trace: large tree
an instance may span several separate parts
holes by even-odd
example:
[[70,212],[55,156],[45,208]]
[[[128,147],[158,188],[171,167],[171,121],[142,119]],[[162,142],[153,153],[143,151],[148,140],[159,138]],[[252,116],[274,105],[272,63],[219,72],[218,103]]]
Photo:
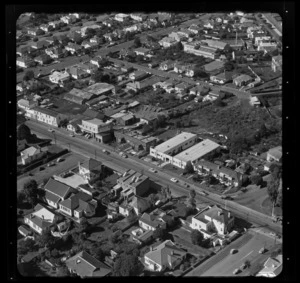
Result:
[[135,37],[133,44],[135,48],[141,47],[141,41],[139,37]]
[[45,230],[44,230],[41,235],[37,236],[36,241],[37,244],[41,247],[48,247],[49,249],[53,249],[56,244],[58,240],[58,239],[54,237],[51,233],[51,232],[49,228]]
[[166,235],[166,230],[162,228],[160,228],[160,227],[156,229],[153,233],[153,238],[164,239]]
[[189,160],[186,164],[186,165],[184,169],[184,173],[193,173],[194,172],[194,168],[191,162]]
[[113,276],[137,276],[141,270],[141,264],[139,261],[137,256],[133,255],[129,255],[122,253],[117,259],[113,267]]
[[37,182],[33,179],[32,179],[23,184],[23,189],[26,196],[27,201],[32,205],[32,207],[37,203],[38,191],[38,187]]
[[197,230],[193,230],[191,233],[191,240],[194,245],[201,245],[203,241],[204,238],[202,233],[201,232]]
[[26,255],[29,252],[35,251],[36,249],[36,245],[35,241],[29,238],[30,239],[19,241],[18,244],[18,254],[22,255]]

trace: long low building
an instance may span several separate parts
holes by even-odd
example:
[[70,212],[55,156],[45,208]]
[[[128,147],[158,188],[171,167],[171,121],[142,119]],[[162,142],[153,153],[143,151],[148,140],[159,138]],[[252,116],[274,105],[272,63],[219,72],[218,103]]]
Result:
[[183,150],[190,147],[196,143],[198,138],[196,134],[194,134],[186,132],[183,132],[178,135],[166,141],[159,145],[154,148],[150,148],[150,155],[158,159],[160,159],[166,162],[171,162],[172,160],[172,156],[176,155],[177,154]]
[[190,162],[193,164],[201,159],[207,154],[212,152],[220,147],[220,145],[208,139],[206,139],[201,142],[197,144],[178,154],[172,158],[172,163],[173,165],[181,168],[184,169],[187,163]]

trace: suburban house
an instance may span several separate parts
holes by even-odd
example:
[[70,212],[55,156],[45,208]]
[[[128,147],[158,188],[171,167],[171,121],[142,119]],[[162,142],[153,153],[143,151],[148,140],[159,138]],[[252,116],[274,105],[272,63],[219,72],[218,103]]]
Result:
[[149,54],[150,54],[151,50],[149,49],[140,47],[140,48],[135,49],[134,51],[136,55],[140,55],[145,56]]
[[146,199],[138,196],[134,196],[130,204],[133,208],[136,214],[136,215],[140,215],[144,212],[151,207],[151,203]]
[[67,130],[72,132],[75,133],[81,132],[79,125],[82,124],[82,119],[84,119],[84,116],[83,115],[79,115],[74,118],[70,120],[67,126]]
[[73,78],[77,80],[77,79],[81,79],[89,76],[89,74],[85,71],[78,66],[80,65],[76,65],[66,68],[66,72]]
[[95,258],[86,252],[85,251],[81,251],[81,252],[70,258],[65,261],[66,265],[71,273],[75,273],[76,274],[82,278],[91,277],[103,277],[108,276],[111,272],[111,268],[99,261]]
[[18,57],[16,60],[16,65],[22,68],[27,68],[33,66],[35,64],[33,60],[31,58],[27,57]]
[[86,91],[82,89],[79,89],[73,88],[69,93],[65,94],[63,98],[66,100],[73,102],[77,104],[83,105],[84,104],[88,101],[96,97],[97,96],[93,94]]
[[244,74],[241,75],[233,79],[233,83],[237,86],[240,87],[246,85],[252,81],[253,80],[251,76]]
[[143,71],[139,70],[141,71],[136,71],[132,73],[129,75],[129,79],[138,81],[143,79],[149,76],[149,74],[147,72]]
[[130,16],[133,20],[137,21],[141,21],[141,22],[145,20],[147,17],[147,16],[143,14],[138,14],[139,13],[135,14],[130,14]]
[[71,14],[71,15],[62,16],[60,19],[61,21],[62,22],[66,24],[70,24],[75,23],[77,19],[76,16],[75,16]]
[[132,240],[139,245],[143,244],[144,243],[149,243],[150,240],[153,239],[153,231],[151,230],[145,230],[141,228],[137,228],[139,229],[136,229],[131,232],[133,236],[132,235]]
[[34,58],[34,61],[41,65],[43,65],[51,61],[50,55],[49,57],[47,54],[43,54]]
[[155,210],[150,213],[151,214],[145,213],[143,213],[139,220],[139,226],[145,230],[150,230],[154,231],[158,228],[162,228],[165,229],[166,227],[166,222],[164,218],[166,216],[166,212],[163,211],[159,209],[155,209]]
[[221,208],[216,205],[212,206],[209,206],[204,209],[200,211],[194,216],[192,217],[192,221],[190,225],[191,228],[200,231],[203,235],[205,239],[210,238],[217,235],[220,237],[218,242],[222,245],[225,242],[221,239],[226,237],[232,229],[234,225],[234,218],[229,211]]
[[50,26],[51,26],[55,29],[61,26],[62,22],[59,20],[55,21],[53,21],[48,23],[49,25]]
[[23,165],[26,165],[31,163],[32,162],[41,158],[47,154],[47,150],[45,150],[37,146],[32,146],[22,151],[21,152],[21,160]]
[[258,277],[267,277],[272,278],[277,276],[281,273],[282,269],[283,257],[280,253],[280,255],[277,255],[275,258],[269,257],[265,263],[264,264],[264,268],[257,274],[255,275]]
[[45,53],[51,57],[51,58],[56,59],[63,57],[64,53],[63,54],[63,49],[59,47],[54,47],[50,48],[47,48],[45,51]]
[[169,37],[165,37],[161,39],[158,43],[165,48],[168,48],[176,44],[177,44],[177,40],[174,38]]
[[210,80],[215,83],[221,84],[225,84],[231,81],[232,81],[232,74],[233,76],[232,72],[228,72],[224,71],[224,72],[214,75],[212,75],[210,76]]
[[50,75],[49,76],[49,80],[53,83],[57,84],[62,85],[66,82],[70,80],[70,76],[68,72],[61,72],[55,71]]
[[193,87],[189,90],[189,94],[198,96],[202,96],[206,95],[209,91],[209,88],[202,85],[197,85]]
[[150,251],[144,255],[143,262],[145,264],[146,268],[152,271],[160,272],[168,268],[168,269],[172,270],[178,266],[184,259],[186,256],[186,251],[183,250],[179,248],[170,240],[166,240],[155,248],[150,247]]
[[57,209],[58,209],[58,203],[61,201],[65,200],[71,193],[73,191],[72,188],[54,179],[50,178],[49,180],[44,187],[45,193],[45,199],[49,205]]
[[50,109],[42,108],[38,106],[37,106],[26,112],[31,111],[32,111],[32,114],[29,116],[32,118],[45,123],[49,124],[49,125],[57,127],[60,126],[61,121],[66,118],[66,116]]
[[41,26],[40,24],[40,29],[44,31],[44,32],[48,32],[52,30],[53,30],[53,29],[52,25],[46,24],[42,24]]
[[173,32],[169,34],[168,37],[169,38],[173,39],[177,42],[179,42],[187,38],[188,36],[187,37],[185,33]]
[[73,43],[69,42],[68,45],[65,46],[65,50],[68,51],[72,52],[71,53],[71,54],[75,54],[73,53],[78,52],[82,50],[82,46],[75,43]]
[[49,46],[50,44],[48,41],[44,40],[39,40],[41,41],[33,42],[32,42],[30,46],[34,49],[41,49]]
[[173,61],[163,61],[165,62],[161,62],[160,65],[159,69],[166,71],[173,69],[175,64]]
[[122,191],[121,194],[126,198],[128,198],[133,195],[142,196],[149,190],[151,181],[150,181],[149,177],[146,176],[133,170],[128,170],[130,171],[125,172],[122,177],[121,177],[117,180],[117,184],[119,184],[119,187],[122,187]]
[[67,216],[72,217],[72,219],[79,223],[81,223],[82,222],[84,217],[90,217],[94,215],[97,207],[97,201],[93,199],[91,195],[81,192],[77,192],[79,193],[73,194],[70,197],[59,203],[59,212]]
[[79,174],[84,177],[88,181],[96,176],[99,176],[103,170],[103,164],[100,162],[92,158],[91,158],[86,161],[78,164]]
[[33,100],[25,99],[20,99],[17,104],[20,109],[26,110],[31,109],[37,106],[38,104],[38,102]]
[[204,95],[203,102],[208,101],[213,101],[217,99],[219,97],[220,93],[218,90],[211,90],[213,91],[209,91],[207,95],[205,97]]
[[38,36],[44,34],[44,31],[37,27],[38,28],[28,28],[27,33],[30,35],[34,36]]
[[39,204],[37,204],[34,208],[34,212],[33,212],[29,214],[24,217],[24,222],[29,226],[36,232],[41,235],[47,228],[49,228],[55,224],[57,220],[57,215],[53,213],[49,210]]
[[243,175],[243,174],[240,173],[230,169],[226,167],[223,167],[214,163],[205,160],[201,160],[194,164],[194,170],[200,175],[212,175],[216,178],[222,183],[228,186],[229,185],[237,186],[241,183]]
[[267,153],[267,158],[266,158],[268,162],[273,162],[275,161],[280,162],[282,158],[282,146],[277,146],[277,147],[270,149]]

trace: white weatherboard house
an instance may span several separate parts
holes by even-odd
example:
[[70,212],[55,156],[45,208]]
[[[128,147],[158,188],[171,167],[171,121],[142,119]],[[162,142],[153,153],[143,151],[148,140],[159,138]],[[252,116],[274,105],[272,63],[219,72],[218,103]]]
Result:
[[190,147],[196,143],[197,141],[197,135],[195,134],[190,133],[186,132],[183,132],[178,135],[157,146],[154,148],[150,148],[150,155],[158,159],[160,159],[166,162],[171,162],[173,156],[178,153],[185,149]]

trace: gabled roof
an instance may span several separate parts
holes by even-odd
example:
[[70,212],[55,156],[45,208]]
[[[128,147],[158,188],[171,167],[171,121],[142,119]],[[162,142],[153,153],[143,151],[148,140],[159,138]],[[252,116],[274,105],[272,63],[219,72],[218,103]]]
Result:
[[94,276],[101,277],[108,275],[111,271],[111,269],[103,263],[99,261],[95,258],[86,252],[85,251],[81,251],[81,252],[77,254],[71,258],[66,261],[66,265],[71,269],[75,271],[79,276],[84,277],[90,277]]
[[102,164],[101,162],[96,160],[92,158],[90,158],[90,159],[81,164],[80,166],[91,171],[91,170],[100,169],[100,167]]
[[[73,195],[69,198],[61,202],[60,205],[61,205],[70,209],[73,210],[77,208],[78,208],[80,200],[82,201],[80,202],[86,202],[91,200],[92,198],[91,196],[87,194],[82,192],[79,192]],[[84,208],[84,206],[85,205],[81,204],[81,208]]]
[[181,257],[185,256],[186,252],[178,248],[172,241],[168,240],[167,240],[155,248],[154,249],[154,250],[149,252],[144,256],[161,266],[168,265],[169,263],[168,256],[172,257],[171,258],[171,263],[175,262],[178,258],[183,258]]
[[51,178],[50,178],[46,185],[45,185],[44,189],[49,192],[55,195],[60,197],[61,198],[65,198],[71,191],[72,190],[71,187],[68,186]]
[[91,118],[96,118],[102,120],[104,119],[105,115],[102,113],[88,108],[84,113],[83,111],[83,115],[88,117]]

